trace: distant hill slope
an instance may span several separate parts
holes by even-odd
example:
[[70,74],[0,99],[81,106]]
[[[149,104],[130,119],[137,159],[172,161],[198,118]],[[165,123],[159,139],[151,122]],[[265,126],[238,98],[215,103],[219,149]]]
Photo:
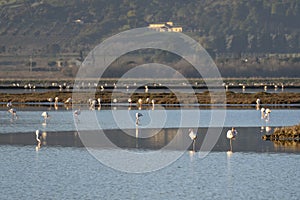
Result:
[[46,54],[60,52],[71,52],[93,47],[105,38],[124,30],[139,27],[145,27],[150,23],[172,21],[184,27],[184,32],[201,42],[204,47],[215,52],[273,52],[277,53],[300,52],[300,4],[299,0],[272,1],[266,0],[245,1],[235,0],[203,0],[199,1],[189,0],[166,0],[162,1],[154,0],[147,0],[143,1],[137,0],[74,0],[70,1],[52,0],[0,0],[0,53],[39,54]]
[[[270,77],[300,77],[300,0],[294,0],[196,0],[66,0],[0,0],[0,78],[21,77],[33,78],[56,77],[74,77],[81,62],[89,51],[103,40],[113,35],[129,29],[147,26],[151,23],[155,23],[171,21],[178,25],[183,27],[183,32],[197,41],[213,56],[223,76],[228,77],[259,77],[263,76]],[[154,56],[145,55],[137,60],[126,58],[122,67],[132,67],[130,63],[142,64],[146,61],[156,62],[164,59],[166,55],[155,54]],[[183,72],[192,77],[196,75],[179,61],[169,56],[169,60]],[[109,72],[109,76],[117,76],[120,72],[119,64]]]

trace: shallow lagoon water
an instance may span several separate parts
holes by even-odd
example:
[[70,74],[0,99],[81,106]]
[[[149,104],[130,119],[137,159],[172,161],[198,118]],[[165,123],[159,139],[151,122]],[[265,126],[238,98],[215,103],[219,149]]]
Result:
[[[268,151],[268,145],[274,145],[269,141],[260,141],[261,133],[259,131],[261,126],[277,127],[298,124],[300,117],[300,109],[273,109],[269,121],[261,120],[260,111],[253,109],[227,109],[224,127],[234,126],[241,131],[233,145],[233,153],[227,153],[228,147],[228,141],[223,134],[217,151],[213,151],[201,159],[198,152],[185,151],[180,158],[163,169],[147,173],[135,174],[121,172],[106,166],[96,159],[84,148],[43,145],[40,150],[36,151],[35,145],[0,145],[0,199],[32,199],[36,198],[57,199],[299,199],[300,173],[298,169],[300,162],[299,149],[295,151],[282,151],[287,153],[278,153],[273,150]],[[33,133],[37,129],[49,132],[56,131],[61,135],[66,131],[72,131],[76,130],[74,123],[73,112],[69,110],[52,110],[48,111],[51,117],[47,120],[47,125],[42,125],[43,121],[41,115],[42,109],[23,108],[18,110],[18,119],[14,119],[5,111],[0,111],[1,126],[0,128],[1,134]],[[85,111],[89,115],[96,117],[99,121],[101,127],[105,129],[135,128],[135,117],[136,110],[99,110],[93,111],[85,110],[79,117],[79,124],[84,122]],[[158,127],[150,117],[154,112],[157,117],[166,115],[165,128],[177,128],[180,112],[188,112],[192,119],[197,116],[193,109],[171,110],[140,110],[144,115],[139,126],[140,130]],[[211,113],[209,109],[201,109],[199,127],[208,127]],[[117,112],[119,117],[130,115],[129,120],[133,123],[116,123],[113,119],[113,112]],[[138,153],[156,151],[150,148],[144,149],[137,148]],[[249,143],[251,133],[260,143]],[[103,151],[118,151],[118,149],[103,149]],[[99,126],[98,124],[93,127],[87,127],[89,130]],[[242,133],[244,129],[252,131]],[[194,124],[186,124],[186,128]],[[257,151],[249,150],[257,147]]]
[[[226,127],[258,127],[267,126],[274,127],[291,126],[299,123],[300,115],[300,109],[273,109],[271,113],[270,120],[267,121],[261,118],[261,114],[259,110],[251,109],[202,109],[198,110],[188,109],[148,110],[112,110],[108,109],[104,110],[82,110],[78,118],[75,119],[72,110],[52,110],[48,111],[50,117],[45,124],[41,114],[43,110],[31,110],[28,108],[17,111],[18,118],[14,120],[7,111],[0,111],[0,118],[1,122],[0,131],[1,134],[9,133],[28,132],[32,132],[38,129],[45,131],[76,131],[75,121],[80,130],[111,129],[128,129],[135,128],[135,115],[137,111],[143,114],[139,127],[140,129],[147,128],[175,128],[179,127],[183,128],[198,127],[207,127],[214,126],[221,127],[220,124]],[[212,115],[212,110],[216,115],[226,113],[226,116],[223,123],[219,121],[215,121],[211,119]],[[180,123],[182,116],[186,116],[184,123]]]
[[32,146],[10,146],[2,145],[0,149],[0,166],[1,170],[0,179],[0,199],[32,199],[36,198],[55,199],[295,199],[299,199],[300,173],[298,169],[300,162],[300,155],[292,154],[254,153],[243,153],[239,152],[229,155],[225,152],[212,152],[202,159],[199,158],[197,153],[193,154],[187,152],[175,162],[163,169],[149,173],[137,174],[124,173],[104,166],[94,158],[83,148],[55,147],[45,147],[36,152]]

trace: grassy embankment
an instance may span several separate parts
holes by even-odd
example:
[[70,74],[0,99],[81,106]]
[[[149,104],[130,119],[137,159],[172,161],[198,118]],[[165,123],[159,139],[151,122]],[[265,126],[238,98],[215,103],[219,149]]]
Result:
[[[131,97],[133,103],[136,103],[140,97],[144,102],[147,98],[154,99],[156,104],[190,104],[194,103],[207,104],[221,104],[225,103],[230,104],[255,104],[257,98],[260,98],[262,104],[300,104],[300,93],[267,93],[263,92],[255,93],[242,93],[226,92],[226,100],[222,93],[212,93],[206,92],[200,93],[194,94],[196,95],[183,93],[178,94],[170,93],[135,93],[131,94],[123,93],[101,92],[97,92],[95,95],[86,93],[76,95],[76,99],[80,99],[75,103],[86,103],[89,98],[101,98],[102,103],[111,103],[112,98],[116,98],[119,103],[127,103],[128,98]],[[64,102],[67,98],[72,97],[72,92],[61,91],[63,92],[56,91],[56,92],[35,93],[13,94],[0,94],[0,102],[7,102],[9,101],[22,103],[31,102],[48,102],[48,98],[53,98],[58,97],[60,102]]]
[[262,136],[262,139],[265,140],[269,140],[274,142],[277,144],[288,146],[292,146],[299,145],[300,143],[300,124],[296,125],[287,127],[275,128],[273,133],[269,135],[266,135]]

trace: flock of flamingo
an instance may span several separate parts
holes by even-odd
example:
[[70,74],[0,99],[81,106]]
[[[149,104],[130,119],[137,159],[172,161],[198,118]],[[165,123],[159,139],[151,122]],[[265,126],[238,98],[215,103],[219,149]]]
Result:
[[[236,137],[238,132],[237,131],[233,126],[232,129],[228,130],[226,136],[229,139],[230,143],[230,149],[228,152],[232,152],[232,142]],[[101,99],[99,98],[97,99],[88,99],[88,103],[89,107],[90,110],[94,110],[96,107],[101,108]],[[263,119],[266,121],[270,121],[270,117],[271,109],[262,107],[260,110],[261,112],[261,119]],[[7,103],[8,111],[12,116],[13,118],[17,119],[18,117],[16,109],[13,106],[11,101]],[[192,141],[193,151],[195,151],[195,145],[197,137],[197,132],[195,133],[193,129],[189,129],[188,134],[189,132],[189,136]],[[41,135],[39,130],[36,130],[35,135],[36,133],[37,148],[39,149],[41,145],[41,138],[40,140]],[[43,113],[42,111],[41,118],[42,116],[44,120],[42,125],[46,125],[49,116],[48,112],[44,111]],[[140,117],[144,116],[141,114],[142,113],[136,112],[135,119],[135,123],[137,127],[140,123]],[[58,106],[59,97],[55,97],[53,100],[53,98],[49,98],[48,101],[51,102],[54,100],[54,106]],[[152,109],[154,109],[155,104],[155,100],[153,98],[151,101],[148,97],[144,102],[153,104],[152,105]],[[141,110],[143,104],[143,100],[142,99],[138,99],[137,104],[139,110]],[[78,109],[73,112],[75,118],[78,119],[78,117],[81,113],[81,109]],[[256,109],[259,110],[260,106],[260,101],[259,97],[256,101]],[[72,98],[68,98],[64,103],[67,104],[71,104],[72,102]],[[132,99],[130,98],[128,99],[129,107],[131,110],[132,103]],[[268,131],[271,129],[268,127],[266,127],[266,131]],[[115,103],[118,101],[114,99],[113,102]]]
[[[97,106],[100,111],[101,107],[101,99],[99,98],[97,99],[88,99],[88,103],[90,111],[91,110],[95,110],[95,109]],[[11,114],[13,119],[17,119],[18,117],[17,113],[16,108],[14,108],[12,103],[10,100],[7,104],[9,114],[10,112]],[[35,139],[37,143],[36,151],[37,150],[39,150],[41,146],[41,134],[39,130],[36,130],[35,133]],[[47,124],[47,119],[50,117],[48,112],[46,111],[45,111],[41,113],[41,117],[43,118],[43,122],[42,125],[46,126]],[[137,127],[140,123],[140,117],[144,116],[141,113],[137,112],[135,116],[136,117],[135,122],[135,123]],[[80,108],[73,112],[75,118],[78,120],[78,116],[82,113],[81,112]],[[139,99],[137,105],[140,111],[143,103],[142,99]],[[59,98],[55,96],[54,101],[54,106],[55,106],[57,110],[58,103]],[[72,98],[69,98],[63,103],[68,104],[72,103]],[[131,98],[128,99],[129,107],[131,110],[132,102]],[[49,103],[53,102],[53,98],[48,98]],[[154,100],[152,100],[152,107],[154,110]],[[149,102],[149,98],[148,99],[147,97],[146,102]]]
[[[267,123],[270,119],[270,117],[271,109],[262,107],[260,110],[260,104],[261,100],[258,98],[256,101],[256,109],[261,111],[261,119],[265,120]],[[233,127],[227,131],[226,136],[228,140],[229,138],[230,144],[229,142],[230,148],[230,150],[226,153],[231,154],[232,152],[232,140],[236,140],[235,139],[238,133],[238,131]],[[193,131],[193,129],[189,129],[189,136],[193,142],[192,143],[193,148],[192,146],[193,151],[195,151],[195,145],[198,133]],[[271,128],[267,126],[266,128],[266,132],[268,132],[272,129]],[[263,127],[262,128],[263,130]]]

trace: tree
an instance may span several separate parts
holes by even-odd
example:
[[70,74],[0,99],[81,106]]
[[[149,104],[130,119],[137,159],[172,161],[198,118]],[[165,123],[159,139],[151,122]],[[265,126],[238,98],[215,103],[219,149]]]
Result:
[[248,39],[246,35],[242,34],[236,34],[238,35],[233,35],[232,41],[231,44],[231,49],[229,49],[233,52],[238,52],[236,53],[243,52],[247,49]]
[[47,53],[49,53],[55,55],[59,53],[60,53],[61,48],[59,44],[49,44],[51,45],[47,45]]
[[285,36],[281,34],[277,34],[277,36],[276,34],[272,42],[273,43],[272,47],[274,52],[277,52],[282,53],[286,52],[286,40]]

